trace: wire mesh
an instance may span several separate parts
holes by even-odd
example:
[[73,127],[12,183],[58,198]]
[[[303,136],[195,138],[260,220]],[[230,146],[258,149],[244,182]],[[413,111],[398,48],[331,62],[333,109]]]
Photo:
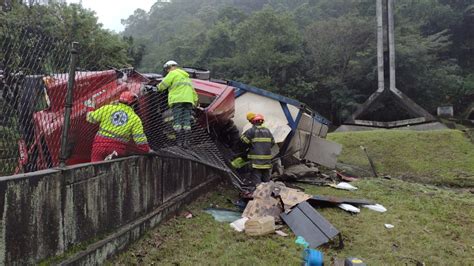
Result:
[[[204,91],[199,92],[200,108],[178,112],[169,106],[167,92],[157,92],[156,86],[161,80],[159,75],[143,75],[130,68],[102,70],[90,66],[96,59],[79,52],[74,81],[69,131],[67,138],[65,160],[68,165],[132,155],[148,153],[148,147],[155,151],[165,152],[180,157],[201,162],[229,172],[226,162],[216,145],[215,139],[223,125],[212,113],[220,99],[219,91],[208,92]],[[23,172],[29,172],[58,166],[60,162],[61,136],[63,129],[69,76],[68,71],[71,60],[70,43],[55,39],[27,27],[20,30],[1,26],[0,89],[0,176]],[[177,121],[187,120],[189,116],[192,130],[176,130]],[[138,100],[133,103],[123,99],[119,101],[122,94],[127,91],[138,95]]]

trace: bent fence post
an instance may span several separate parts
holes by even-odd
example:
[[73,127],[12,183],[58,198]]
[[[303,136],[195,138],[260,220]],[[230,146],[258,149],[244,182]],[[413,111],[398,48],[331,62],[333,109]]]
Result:
[[60,162],[60,167],[65,167],[67,158],[68,157],[67,150],[68,136],[70,124],[70,116],[72,111],[73,99],[73,92],[75,81],[75,72],[77,60],[77,56],[78,52],[77,50],[78,44],[77,42],[73,42],[71,46],[71,58],[69,70],[67,89],[65,105],[64,121],[61,139]]

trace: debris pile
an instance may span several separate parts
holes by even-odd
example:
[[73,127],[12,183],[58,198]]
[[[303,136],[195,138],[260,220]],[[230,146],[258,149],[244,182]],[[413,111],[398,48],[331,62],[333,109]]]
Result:
[[[242,213],[217,208],[219,215],[215,213],[216,209],[205,209],[219,221],[228,221],[231,227],[238,232],[244,232],[249,236],[261,236],[269,234],[276,234],[283,237],[289,236],[282,229],[285,223],[298,238],[296,243],[304,246],[304,256],[307,260],[313,256],[322,256],[315,248],[330,242],[340,248],[344,247],[341,232],[316,210],[325,207],[339,208],[352,214],[360,213],[362,207],[373,211],[382,213],[388,210],[382,205],[366,199],[358,199],[319,195],[310,195],[298,189],[287,187],[284,182],[276,181],[260,183],[252,194],[246,205],[242,206],[246,199],[241,199],[233,204],[243,209]],[[335,182],[345,180],[349,182],[357,179],[334,171],[329,178],[333,182],[327,185],[338,189],[353,190],[358,188],[346,182]],[[298,181],[302,176],[300,171],[293,171],[298,168],[308,170],[317,175],[322,176],[321,172],[309,167],[296,166],[288,169],[286,176],[290,176],[290,171]],[[385,224],[386,228],[393,228],[393,225]]]

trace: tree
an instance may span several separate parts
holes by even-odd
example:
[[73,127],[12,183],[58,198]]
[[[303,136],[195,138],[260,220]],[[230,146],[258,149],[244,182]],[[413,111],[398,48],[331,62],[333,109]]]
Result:
[[[375,65],[374,61],[375,57],[374,47],[375,43],[374,31],[370,21],[365,20],[352,15],[345,16],[325,21],[319,21],[314,23],[307,28],[305,41],[311,56],[311,69],[309,74],[309,78],[317,83],[315,92],[310,94],[310,98],[325,106],[328,106],[326,110],[330,110],[330,115],[333,119],[340,120],[346,118],[340,116],[342,112],[346,115],[351,113],[358,99],[356,97],[363,93],[367,95],[371,93],[369,84],[374,83],[373,76],[367,75],[374,71]],[[362,85],[360,88],[354,85]],[[363,89],[369,89],[365,92]]]

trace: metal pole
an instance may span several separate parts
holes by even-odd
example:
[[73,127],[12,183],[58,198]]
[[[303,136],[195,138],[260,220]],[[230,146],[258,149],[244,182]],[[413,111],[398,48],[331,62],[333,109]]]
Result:
[[77,52],[78,42],[73,42],[71,46],[71,58],[69,70],[67,90],[65,104],[65,110],[63,128],[61,139],[60,162],[60,167],[66,167],[66,161],[68,156],[67,151],[68,135],[70,124],[70,118],[72,110],[73,102],[73,92],[75,80],[75,71],[77,62],[77,58],[78,50]]
[[378,91],[381,92],[385,89],[384,78],[384,45],[383,22],[383,7],[382,0],[377,0],[376,5],[377,27],[377,57],[378,85]]
[[389,57],[390,77],[390,90],[394,90],[396,87],[395,66],[395,50],[394,29],[394,1],[392,0],[388,0],[387,4],[388,16],[388,28],[389,34],[388,38],[389,42]]

